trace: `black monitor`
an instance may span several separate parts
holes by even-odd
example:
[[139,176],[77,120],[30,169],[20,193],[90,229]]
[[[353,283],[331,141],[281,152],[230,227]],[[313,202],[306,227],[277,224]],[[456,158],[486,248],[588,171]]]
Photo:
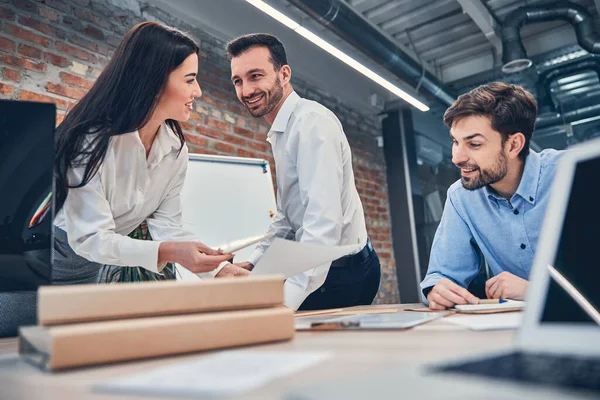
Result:
[[51,284],[51,263],[52,225],[54,213],[52,200],[53,184],[54,136],[56,112],[55,104],[5,100],[0,100],[0,292],[14,292],[35,291],[39,285]]
[[[600,245],[600,213],[598,209],[600,190],[599,182],[600,170],[600,156],[578,162],[575,168],[569,199],[563,224],[562,231],[553,266],[596,310],[600,310],[600,290],[598,286],[600,278],[600,263],[598,255],[598,249]],[[545,306],[542,316],[542,322],[562,323],[567,322],[577,323],[581,322],[593,323],[593,321],[575,301],[555,280],[551,278]]]

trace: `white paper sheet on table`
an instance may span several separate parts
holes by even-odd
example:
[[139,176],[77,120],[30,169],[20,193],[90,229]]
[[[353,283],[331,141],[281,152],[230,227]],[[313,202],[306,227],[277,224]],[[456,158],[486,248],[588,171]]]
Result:
[[251,273],[251,275],[281,274],[288,278],[333,261],[343,256],[354,253],[361,249],[359,245],[332,246],[323,246],[275,238],[273,242],[267,249]]
[[98,391],[125,394],[146,394],[170,396],[214,396],[231,395],[255,389],[275,379],[289,375],[331,358],[332,354],[328,352],[310,352],[232,351],[228,351],[197,360],[184,362],[113,380],[95,385],[94,390]]
[[443,320],[443,321],[468,328],[468,329],[481,331],[486,330],[516,329],[521,326],[523,314],[522,312],[508,312],[504,313],[484,314],[474,314],[470,315],[462,314],[456,314]]

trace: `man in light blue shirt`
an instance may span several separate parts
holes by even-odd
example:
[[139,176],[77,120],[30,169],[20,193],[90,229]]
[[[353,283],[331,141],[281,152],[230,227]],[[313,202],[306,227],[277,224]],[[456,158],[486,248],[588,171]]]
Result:
[[444,309],[459,304],[477,304],[480,300],[465,289],[478,273],[483,256],[494,276],[486,282],[486,294],[488,298],[522,299],[527,287],[527,282],[548,200],[549,192],[560,152],[546,149],[540,153],[528,150],[537,114],[537,105],[532,95],[519,86],[495,82],[477,88],[460,96],[444,115],[444,123],[449,127],[453,142],[452,162],[461,170],[461,179],[449,188],[442,218],[434,239],[427,273],[421,284],[423,301],[432,309]]

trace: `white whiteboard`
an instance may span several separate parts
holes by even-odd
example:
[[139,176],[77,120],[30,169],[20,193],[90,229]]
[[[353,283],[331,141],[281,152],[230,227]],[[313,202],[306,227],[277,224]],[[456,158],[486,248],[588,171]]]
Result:
[[[265,234],[276,211],[276,205],[271,172],[268,162],[262,159],[190,154],[187,173],[182,192],[184,228],[198,236],[199,240],[212,247],[224,244],[232,241]],[[235,262],[246,261],[256,246],[253,245],[236,253]]]

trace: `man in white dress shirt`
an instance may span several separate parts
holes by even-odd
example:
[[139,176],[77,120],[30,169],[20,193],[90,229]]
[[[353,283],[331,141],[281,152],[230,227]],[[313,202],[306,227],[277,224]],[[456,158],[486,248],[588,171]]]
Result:
[[[371,304],[378,290],[380,279],[380,263],[367,235],[363,208],[355,185],[350,147],[340,122],[330,110],[318,103],[300,98],[290,84],[291,72],[282,43],[274,36],[267,34],[250,34],[235,39],[227,44],[227,52],[231,60],[232,79],[238,98],[254,118],[263,117],[271,126],[266,139],[271,143],[277,174],[277,211],[269,230],[277,236],[302,242],[327,246],[356,244],[358,252],[286,280],[284,288],[286,306],[301,310],[322,309]],[[272,238],[259,244],[248,261],[237,265],[251,270],[272,242]]]

